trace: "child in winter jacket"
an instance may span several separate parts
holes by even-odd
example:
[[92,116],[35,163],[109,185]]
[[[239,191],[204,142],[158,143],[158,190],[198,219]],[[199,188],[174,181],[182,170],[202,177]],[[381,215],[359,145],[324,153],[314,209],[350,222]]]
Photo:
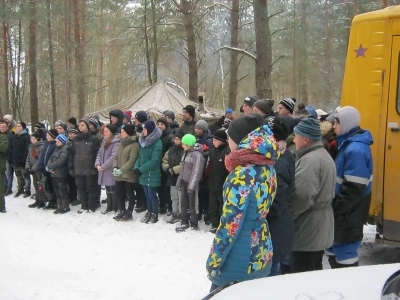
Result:
[[[118,221],[127,221],[132,220],[132,214],[135,202],[139,195],[139,191],[140,187],[138,183],[138,176],[136,176],[133,169],[139,154],[140,148],[136,134],[134,125],[130,124],[125,124],[121,130],[120,143],[117,153],[114,157],[113,162],[113,174],[115,178],[115,195],[114,200],[118,205],[119,213],[113,218]],[[129,201],[128,209],[126,209],[125,200],[127,196]]]
[[213,133],[213,142],[214,148],[210,150],[210,155],[209,160],[207,166],[207,171],[208,175],[207,180],[207,186],[210,194],[209,210],[210,214],[210,218],[212,226],[211,232],[215,233],[219,225],[222,212],[223,202],[223,185],[225,180],[229,173],[225,166],[225,157],[230,153],[230,149],[227,143],[227,135],[224,128]]
[[68,176],[68,147],[66,146],[67,138],[64,134],[61,134],[56,137],[56,148],[49,160],[47,164],[46,170],[50,172],[54,189],[56,194],[57,202],[57,209],[53,212],[56,214],[62,214],[66,213],[70,211],[69,204],[68,184],[67,180]]
[[182,158],[179,176],[177,182],[177,186],[181,192],[181,226],[176,228],[176,232],[184,231],[189,228],[189,218],[186,212],[190,208],[190,222],[193,230],[198,230],[198,224],[196,196],[198,192],[199,183],[202,178],[204,169],[205,162],[201,146],[202,145],[196,144],[196,137],[190,134],[186,134],[182,139],[182,146],[185,151]]
[[103,213],[105,214],[113,210],[113,198],[115,191],[115,179],[112,172],[113,168],[113,161],[118,149],[120,144],[119,135],[116,134],[117,130],[116,126],[111,124],[107,124],[104,129],[104,139],[102,143],[96,158],[95,166],[98,171],[98,185],[100,186],[104,185],[106,190],[107,196],[107,208]]
[[167,184],[170,188],[170,195],[172,202],[172,218],[166,223],[173,224],[179,221],[179,215],[180,197],[180,192],[176,186],[177,181],[179,176],[181,166],[180,165],[184,150],[182,147],[182,141],[183,133],[178,131],[174,137],[174,144],[165,154],[162,161],[162,168],[165,173],[167,177]]
[[[33,183],[35,188],[36,194],[39,189],[39,183],[42,178],[42,174],[40,166],[40,157],[43,152],[44,147],[44,143],[42,140],[43,134],[40,129],[32,134],[30,138],[32,144],[30,145],[28,155],[26,161],[25,169],[31,174],[33,178]],[[40,197],[36,197],[34,203],[29,205],[30,208],[38,207],[43,207],[44,205],[43,199],[40,199]]]

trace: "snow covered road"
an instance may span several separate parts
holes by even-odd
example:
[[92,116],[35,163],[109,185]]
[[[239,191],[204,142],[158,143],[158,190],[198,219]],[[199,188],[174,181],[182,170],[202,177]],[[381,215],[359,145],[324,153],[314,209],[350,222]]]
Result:
[[[0,299],[15,300],[29,299],[34,300],[101,299],[198,299],[208,293],[210,285],[205,272],[205,261],[213,238],[212,234],[206,232],[207,229],[203,223],[199,232],[190,231],[178,234],[174,231],[175,225],[166,224],[164,219],[153,225],[144,224],[139,221],[143,214],[135,214],[132,222],[115,222],[110,215],[99,214],[104,208],[93,214],[76,214],[77,208],[64,215],[56,215],[51,211],[27,207],[33,201],[21,198],[6,197],[8,213],[0,215]],[[372,225],[365,228],[366,237],[360,252],[360,263],[365,265],[372,264],[400,262],[400,249],[373,244],[374,229]]]

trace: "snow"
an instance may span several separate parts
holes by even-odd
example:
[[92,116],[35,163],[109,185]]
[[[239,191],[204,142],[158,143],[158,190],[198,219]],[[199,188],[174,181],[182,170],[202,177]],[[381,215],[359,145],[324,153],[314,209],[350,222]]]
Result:
[[[139,221],[145,214],[134,214],[134,220],[127,222],[117,222],[112,219],[112,215],[103,215],[99,213],[105,209],[104,205],[96,213],[77,215],[78,207],[72,207],[72,211],[64,215],[56,215],[49,211],[27,207],[33,200],[8,196],[6,200],[8,213],[0,215],[0,299],[15,300],[29,299],[34,300],[101,299],[199,299],[207,294],[211,284],[206,276],[205,263],[213,238],[212,234],[207,232],[209,227],[200,222],[200,232],[187,231],[179,234],[175,232],[175,226],[165,223],[169,217],[163,216],[157,224],[144,224]],[[395,248],[374,243],[375,226],[365,226],[365,238],[360,249],[360,264],[365,265],[400,262],[400,251]],[[330,268],[325,259],[324,268]]]

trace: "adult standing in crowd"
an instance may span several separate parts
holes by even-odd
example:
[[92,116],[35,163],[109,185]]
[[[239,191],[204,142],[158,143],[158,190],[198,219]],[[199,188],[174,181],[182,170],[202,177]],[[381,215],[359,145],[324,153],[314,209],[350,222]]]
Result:
[[243,115],[248,115],[252,113],[253,113],[253,105],[260,99],[256,96],[249,96],[244,99],[244,100],[242,108],[243,110]]
[[[0,174],[5,172],[6,170],[7,157],[8,143],[7,132],[8,130],[7,125],[4,119],[1,119],[0,122]],[[0,180],[0,213],[6,213],[6,210],[4,194],[4,188],[5,188],[3,180]]]
[[191,134],[194,135],[195,131],[195,123],[196,125],[195,116],[196,112],[195,107],[191,105],[187,105],[182,109],[182,113],[183,123],[179,130],[183,133],[183,135],[187,134]]
[[[134,166],[139,155],[140,147],[135,130],[135,126],[131,124],[127,124],[121,129],[120,144],[117,152],[113,160],[113,174],[115,178],[115,194],[110,194],[112,202],[117,203],[118,207],[118,214],[113,218],[116,220],[127,221],[132,219],[132,214],[135,203],[135,198],[138,202],[139,190],[138,177],[134,171]],[[113,208],[108,204],[105,213],[110,212]],[[126,210],[125,200],[126,196],[128,199],[128,207]]]
[[144,111],[139,111],[135,114],[134,123],[136,127],[136,130],[137,134],[141,134],[143,131],[143,126],[144,124],[148,119],[147,113]]
[[363,236],[363,226],[367,221],[371,198],[371,190],[373,170],[373,161],[370,147],[373,142],[371,134],[368,130],[364,130],[359,127],[361,118],[360,114],[356,108],[350,106],[346,106],[339,109],[335,115],[335,119],[334,130],[337,136],[338,152],[335,161],[336,165],[337,177],[335,193],[335,198],[333,202],[333,211],[335,219],[335,227],[334,242],[327,252],[331,268],[337,268],[358,266],[358,249],[361,243]]
[[77,213],[88,212],[93,212],[98,208],[97,193],[97,182],[98,172],[95,166],[95,162],[101,143],[98,138],[92,135],[89,129],[90,126],[88,120],[82,119],[79,123],[79,132],[76,138],[72,140],[72,144],[70,149],[71,153],[70,158],[73,161],[68,165],[74,169],[70,169],[71,175],[74,175],[78,189],[81,203],[81,208]]
[[77,120],[75,117],[72,117],[68,119],[67,122],[67,129],[73,128],[78,129]]
[[158,222],[158,202],[157,191],[161,184],[161,170],[160,166],[161,162],[162,146],[161,138],[162,134],[161,130],[158,128],[152,120],[149,120],[144,123],[142,135],[139,138],[140,149],[139,156],[135,164],[134,169],[135,174],[139,177],[139,184],[143,187],[147,201],[147,212],[142,222],[147,223],[154,223]]
[[16,125],[17,123],[14,119],[13,121],[13,116],[8,114],[3,117],[3,118],[7,124],[10,131],[14,133],[16,132]]
[[[33,184],[37,194],[39,188],[39,184],[42,178],[42,174],[40,164],[40,158],[43,152],[44,147],[44,143],[42,140],[43,135],[40,128],[39,130],[32,133],[30,137],[31,143],[26,161],[26,165],[25,167],[32,176],[33,180]],[[37,206],[43,207],[44,203],[37,197],[35,197],[35,202],[29,205],[30,208],[39,207]]]
[[117,128],[114,124],[109,124],[105,126],[104,133],[104,138],[97,154],[95,165],[97,169],[98,173],[98,186],[105,186],[107,197],[107,207],[106,211],[110,211],[113,210],[112,205],[115,192],[115,178],[113,175],[113,164],[114,158],[118,150],[120,143],[120,139],[118,134],[117,136]]
[[31,181],[29,172],[25,169],[26,161],[28,155],[30,142],[30,136],[24,122],[18,122],[15,127],[15,136],[12,142],[11,152],[12,160],[12,164],[17,178],[18,186],[18,190],[14,197],[18,197],[23,194],[25,199],[31,195],[30,185],[31,187]]
[[280,116],[284,116],[284,115],[288,116],[292,116],[294,111],[295,105],[295,100],[292,98],[283,98],[279,103],[277,109],[277,114]]
[[109,114],[110,124],[111,124],[117,127],[117,133],[120,133],[121,128],[123,124],[124,114],[122,110],[116,109],[115,110],[111,110]]
[[173,111],[169,110],[168,110],[164,112],[164,116],[168,122],[169,126],[173,132],[174,136],[178,131],[179,129],[179,125],[178,123],[175,119],[175,113]]
[[5,187],[4,196],[8,196],[13,194],[12,188],[13,184],[14,174],[14,169],[12,165],[12,151],[11,153],[12,146],[12,142],[15,136],[15,134],[9,129],[7,121],[3,119],[2,121],[3,121],[0,125],[0,129],[2,133],[6,135],[8,144],[7,143],[6,160],[6,170],[4,174],[5,178]]
[[229,146],[232,152],[225,158],[225,165],[230,173],[224,185],[224,204],[221,224],[218,229],[206,264],[208,277],[212,282],[211,291],[219,287],[235,281],[242,281],[265,277],[270,273],[272,258],[272,244],[266,218],[276,192],[276,175],[273,166],[274,162],[280,155],[277,145],[270,129],[267,125],[263,125],[263,117],[258,114],[251,114],[235,119],[231,123],[227,133]]
[[295,231],[294,240],[290,262],[292,273],[322,270],[322,261],[324,250],[333,243],[333,219],[332,202],[334,193],[336,177],[336,170],[335,165],[330,155],[323,147],[321,140],[321,133],[318,121],[312,118],[305,118],[294,129],[295,136],[294,141],[297,150],[296,154],[295,175],[295,188],[290,205]]
[[252,108],[253,108],[253,112],[256,113],[260,114],[265,118],[267,118],[274,115],[274,114],[270,105],[269,101],[265,99],[263,99],[255,102]]

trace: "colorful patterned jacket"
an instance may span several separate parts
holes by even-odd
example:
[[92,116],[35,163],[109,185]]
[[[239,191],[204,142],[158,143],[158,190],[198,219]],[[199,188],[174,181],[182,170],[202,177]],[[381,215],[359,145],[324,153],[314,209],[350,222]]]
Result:
[[[223,193],[224,203],[220,226],[217,231],[206,265],[208,277],[212,282],[220,286],[227,284],[236,280],[243,281],[268,276],[271,266],[273,251],[269,228],[265,220],[276,193],[277,184],[274,166],[249,164],[237,166],[228,176],[224,184],[224,189]],[[265,125],[249,134],[239,145],[239,149],[250,149],[272,160],[276,160],[280,154],[275,140],[269,127]]]

